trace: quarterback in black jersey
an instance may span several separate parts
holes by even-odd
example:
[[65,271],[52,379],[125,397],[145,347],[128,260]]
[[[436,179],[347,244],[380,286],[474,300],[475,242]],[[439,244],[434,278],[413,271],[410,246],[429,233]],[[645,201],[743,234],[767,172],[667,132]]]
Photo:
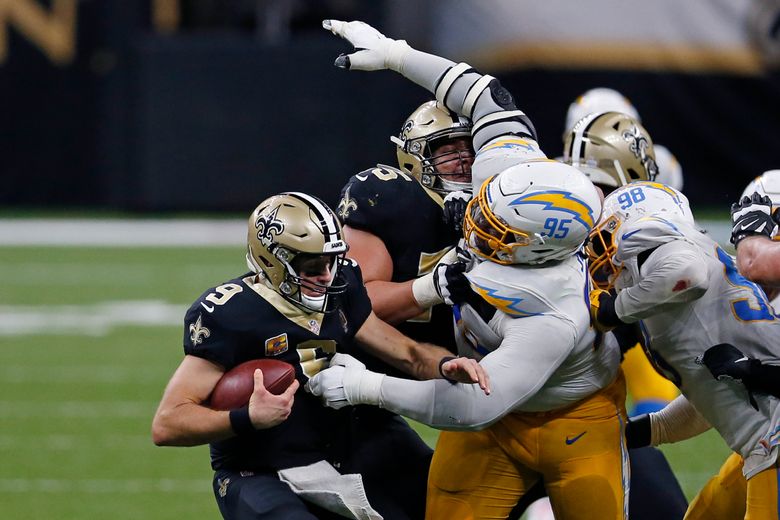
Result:
[[[360,358],[366,351],[419,378],[445,377],[466,382],[478,382],[486,389],[486,375],[476,363],[464,358],[451,359],[445,348],[420,344],[399,333],[374,315],[356,263],[343,259],[347,248],[339,222],[331,210],[317,198],[301,193],[284,193],[262,201],[249,218],[247,262],[252,272],[206,290],[186,312],[184,328],[184,358],[167,387],[152,424],[153,441],[158,445],[189,446],[210,443],[214,494],[224,519],[341,518],[332,512],[344,506],[328,496],[318,503],[299,498],[306,495],[306,485],[295,478],[295,468],[303,468],[307,478],[327,470],[323,478],[350,508],[372,507],[386,518],[421,518],[423,514],[429,449],[399,416],[371,407],[351,407],[336,411],[322,406],[317,398],[297,389],[326,366],[335,352],[350,353]],[[263,357],[286,361],[296,368],[296,381],[279,397],[264,390],[260,370],[255,375],[255,387],[248,406],[230,412],[209,409],[208,398],[223,373],[242,362]],[[339,479],[353,473],[360,473],[362,481]]]
[[448,204],[456,205],[460,199],[465,207],[465,191],[471,191],[471,165],[475,159],[471,141],[471,123],[435,101],[429,101],[417,108],[404,123],[400,135],[390,139],[396,144],[399,168],[382,165],[365,170],[351,177],[342,190],[337,214],[345,226],[345,237],[350,246],[349,256],[360,263],[373,308],[377,315],[406,334],[420,341],[433,341],[455,351],[452,312],[442,301],[441,294],[426,288],[433,285],[434,268],[459,240],[459,222],[457,217],[449,222],[445,220],[444,201],[449,194]]

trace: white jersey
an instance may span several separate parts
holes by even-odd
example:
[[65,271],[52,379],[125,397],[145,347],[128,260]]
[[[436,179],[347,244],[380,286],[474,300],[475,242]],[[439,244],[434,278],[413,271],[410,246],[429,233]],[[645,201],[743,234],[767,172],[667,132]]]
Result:
[[708,237],[691,226],[646,216],[618,230],[616,260],[627,267],[619,277],[615,311],[624,322],[639,321],[653,359],[661,371],[676,384],[694,407],[721,435],[730,447],[745,459],[744,471],[747,478],[775,463],[780,435],[780,400],[772,396],[755,395],[758,411],[750,403],[747,391],[741,383],[716,380],[700,360],[707,349],[720,343],[731,343],[747,355],[771,364],[780,364],[780,319],[776,317],[762,290],[739,274],[733,258]]
[[385,377],[381,385],[380,406],[440,429],[473,430],[485,428],[510,412],[545,411],[561,408],[577,402],[610,384],[616,377],[621,358],[617,345],[594,347],[595,331],[590,327],[588,298],[589,284],[585,260],[577,255],[561,262],[539,266],[503,266],[487,261],[479,264],[467,275],[475,291],[497,310],[486,324],[470,306],[465,306],[464,328],[489,349],[480,362],[490,377],[491,393],[488,397],[476,385],[452,384],[442,380],[416,381]]

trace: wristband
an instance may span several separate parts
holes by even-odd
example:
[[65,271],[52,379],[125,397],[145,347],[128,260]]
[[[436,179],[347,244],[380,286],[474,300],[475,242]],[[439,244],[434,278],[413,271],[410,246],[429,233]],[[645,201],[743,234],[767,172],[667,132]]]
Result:
[[427,309],[437,304],[443,303],[443,300],[436,290],[434,275],[436,272],[436,268],[434,271],[423,276],[416,278],[412,284],[412,295],[417,304],[423,309]]
[[456,356],[443,356],[439,362],[438,367],[438,371],[442,378],[446,380],[452,384],[456,384],[458,382],[446,376],[443,372],[442,368],[443,364],[451,360],[456,359]]
[[229,417],[232,428],[236,435],[241,436],[251,434],[257,431],[251,421],[249,414],[248,406],[237,409],[234,409],[229,412]]

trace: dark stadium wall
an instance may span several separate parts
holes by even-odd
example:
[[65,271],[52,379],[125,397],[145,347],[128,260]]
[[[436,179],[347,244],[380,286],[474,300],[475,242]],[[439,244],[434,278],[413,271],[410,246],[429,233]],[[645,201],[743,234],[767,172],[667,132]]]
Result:
[[[390,72],[368,73],[341,71],[332,66],[333,59],[347,47],[316,27],[296,33],[284,44],[261,43],[250,33],[224,30],[159,32],[150,22],[149,1],[78,2],[78,26],[75,55],[70,63],[53,63],[37,44],[11,24],[7,56],[0,63],[0,179],[0,203],[6,208],[108,208],[133,211],[245,211],[268,194],[284,190],[307,191],[335,204],[339,189],[349,176],[378,162],[394,163],[394,149],[387,137],[398,131],[406,115],[429,96],[422,90]],[[530,68],[495,71],[536,125],[543,149],[551,156],[559,156],[565,111],[574,97],[593,86],[609,86],[621,90],[636,105],[654,139],[668,147],[680,159],[685,175],[685,189],[694,204],[723,207],[736,198],[750,178],[778,165],[775,147],[780,141],[777,72],[754,75],[570,69]]]

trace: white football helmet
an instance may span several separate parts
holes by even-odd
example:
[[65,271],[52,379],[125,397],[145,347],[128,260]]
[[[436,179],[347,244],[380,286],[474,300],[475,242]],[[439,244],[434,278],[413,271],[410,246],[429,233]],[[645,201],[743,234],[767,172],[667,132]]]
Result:
[[[299,192],[285,192],[262,201],[249,216],[247,242],[247,265],[255,273],[261,276],[273,290],[295,305],[309,312],[332,312],[338,308],[330,304],[333,296],[343,293],[347,288],[338,275],[338,269],[349,247],[343,238],[341,225],[332,210],[318,198]],[[322,270],[326,264],[333,275],[327,286],[301,277],[309,269]],[[307,296],[301,288],[314,292],[317,296]]]
[[780,205],[780,170],[775,169],[766,171],[749,183],[740,197],[740,200],[745,197],[749,197],[756,192],[763,196],[768,196],[772,202],[774,212]]
[[566,132],[570,131],[578,121],[587,115],[596,112],[606,112],[611,111],[624,113],[641,123],[641,119],[636,109],[626,97],[616,90],[609,88],[595,88],[585,92],[581,95],[570,105],[566,115],[565,128]]
[[613,286],[623,267],[613,264],[613,258],[617,250],[616,238],[620,229],[628,222],[632,222],[643,217],[656,217],[672,223],[680,223],[696,227],[687,197],[673,188],[656,182],[640,181],[618,188],[604,199],[602,216],[598,224],[592,231],[585,248],[590,260],[589,270],[597,286],[607,289]]
[[679,162],[669,149],[662,145],[654,144],[654,151],[658,173],[655,181],[662,184],[672,187],[678,191],[682,190],[684,182],[682,168]]
[[501,264],[539,264],[549,261],[566,259],[580,249],[601,214],[601,199],[596,189],[586,176],[575,168],[555,161],[545,159],[526,162],[509,168],[484,182],[478,194],[467,206],[464,225],[464,236],[469,249],[479,257]]

